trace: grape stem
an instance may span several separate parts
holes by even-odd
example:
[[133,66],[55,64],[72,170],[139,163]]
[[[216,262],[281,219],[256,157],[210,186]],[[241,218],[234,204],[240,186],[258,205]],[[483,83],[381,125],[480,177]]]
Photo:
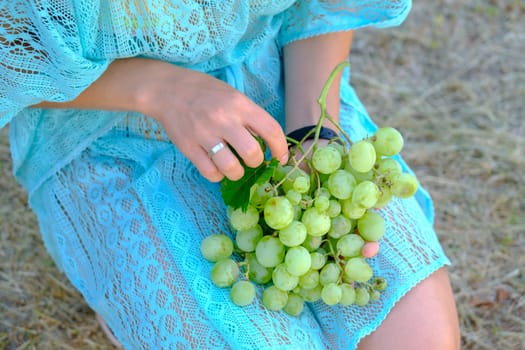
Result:
[[[315,128],[311,130],[299,141],[286,137],[287,141],[300,149],[301,157],[294,163],[294,169],[298,168],[301,163],[307,159],[308,154],[316,150],[322,125],[325,119],[331,122],[343,136],[351,146],[352,142],[348,134],[341,128],[339,124],[334,118],[330,116],[327,110],[327,105],[326,101],[329,90],[332,85],[335,78],[341,70],[350,65],[346,60],[337,65],[330,74],[322,89],[319,97],[317,101],[320,107],[320,116]],[[307,140],[311,136],[312,132],[315,132],[313,142],[305,152],[302,146],[303,142]],[[293,171],[289,171],[274,187],[277,190],[288,178]]]
[[330,116],[327,110],[326,101],[327,96],[330,88],[335,78],[340,71],[346,67],[350,65],[350,62],[345,61],[338,64],[331,73],[322,89],[319,97],[317,101],[320,107],[321,113],[315,132],[314,145],[316,145],[319,138],[320,131],[324,120],[326,119],[332,123],[338,130],[343,136],[350,145],[352,144],[351,138],[349,136],[340,126],[338,122],[334,118]]
[[339,281],[340,284],[341,282],[344,274],[344,270],[343,265],[344,267],[344,262],[343,260],[339,258],[339,256],[338,252],[336,252],[330,240],[327,240],[327,243],[330,250],[329,255],[331,252],[332,257],[334,260],[336,264],[340,269],[341,271],[341,275]]

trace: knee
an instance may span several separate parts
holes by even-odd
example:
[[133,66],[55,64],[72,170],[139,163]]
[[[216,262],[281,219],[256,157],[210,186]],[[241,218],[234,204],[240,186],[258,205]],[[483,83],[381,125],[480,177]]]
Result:
[[359,345],[358,349],[363,350],[383,348],[405,350],[460,350],[460,334],[456,308],[448,276],[445,270],[441,269],[431,275],[414,288],[397,303],[381,326],[373,333],[363,339]]
[[420,329],[414,333],[414,343],[421,345],[420,349],[435,350],[460,350],[460,333],[456,315],[451,315],[449,316],[434,318],[433,322],[425,324],[424,328]]
[[[420,290],[415,292],[421,293],[421,297],[428,298],[428,310],[419,318],[424,320],[426,315],[427,321],[422,322],[424,329],[420,330],[422,339],[419,340],[422,344],[427,341],[429,345],[423,348],[433,350],[460,350],[460,332],[458,316],[455,302],[447,272],[444,268],[434,273],[426,280],[422,284]],[[422,304],[423,310],[427,307]]]

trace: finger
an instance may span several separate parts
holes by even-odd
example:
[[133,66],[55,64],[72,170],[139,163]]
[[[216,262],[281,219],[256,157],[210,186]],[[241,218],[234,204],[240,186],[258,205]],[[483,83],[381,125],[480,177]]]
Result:
[[377,255],[379,251],[379,246],[378,242],[366,242],[362,249],[362,253],[363,257],[367,258],[371,258]]
[[218,182],[222,180],[224,176],[214,163],[209,157],[206,151],[199,147],[195,147],[193,151],[189,153],[188,158],[195,166],[202,176],[212,182]]
[[271,117],[264,118],[251,118],[247,126],[257,135],[259,135],[267,144],[273,157],[279,160],[281,164],[285,164],[288,160],[288,147],[284,133],[281,127],[277,121]]
[[254,135],[244,128],[240,129],[236,129],[237,133],[234,135],[228,135],[226,139],[228,142],[242,159],[247,166],[254,168],[258,166],[262,163],[264,159],[264,155],[259,143],[254,136]]
[[[214,154],[208,154],[208,156],[222,174],[231,180],[235,181],[241,178],[244,174],[244,170],[241,164],[238,159],[226,144],[224,140],[224,146]],[[210,150],[215,146],[220,143],[220,141],[209,147]]]

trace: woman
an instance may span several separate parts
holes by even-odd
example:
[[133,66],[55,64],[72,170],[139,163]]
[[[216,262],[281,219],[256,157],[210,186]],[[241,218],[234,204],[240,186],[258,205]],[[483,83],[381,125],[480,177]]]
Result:
[[[383,213],[389,224],[380,252],[373,260],[374,269],[387,278],[390,286],[379,301],[364,307],[333,308],[313,303],[297,318],[263,309],[258,303],[241,309],[230,303],[227,291],[213,287],[208,279],[210,264],[200,257],[199,244],[206,235],[228,231],[218,183],[224,176],[234,180],[243,176],[242,166],[229,148],[216,145],[229,144],[250,167],[259,165],[264,156],[253,134],[265,140],[272,155],[285,163],[289,157],[284,134],[317,122],[319,111],[316,100],[329,72],[348,56],[354,30],[367,26],[385,27],[400,24],[410,9],[410,1],[193,1],[46,1],[34,2],[3,0],[1,8],[0,128],[10,122],[10,138],[15,176],[28,191],[30,204],[38,218],[45,245],[53,259],[94,310],[106,321],[120,343],[127,349],[215,348],[250,349],[458,349],[456,309],[444,267],[448,262],[433,232],[431,201],[422,189],[413,200],[395,200]],[[369,134],[376,128],[348,83],[348,70],[328,93],[328,110],[355,140]]]

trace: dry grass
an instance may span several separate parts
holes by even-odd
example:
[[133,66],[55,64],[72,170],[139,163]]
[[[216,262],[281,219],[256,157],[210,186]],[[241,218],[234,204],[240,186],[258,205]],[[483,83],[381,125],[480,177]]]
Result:
[[[404,154],[434,198],[436,206],[436,229],[453,265],[450,272],[460,316],[463,350],[501,349],[525,350],[525,71],[525,21],[525,4],[520,0],[437,0],[414,3],[413,12],[403,26],[392,30],[363,30],[356,35],[352,57],[353,83],[366,106],[379,124],[399,127],[408,140]],[[41,243],[35,218],[27,206],[26,196],[11,176],[6,129],[0,131],[0,314],[0,349],[106,349],[111,347],[97,326],[92,313],[66,279],[56,270]]]
[[453,264],[450,271],[460,315],[464,349],[525,349],[525,88],[525,61],[522,57],[525,47],[525,4],[519,1],[442,1],[415,2],[415,8],[408,21],[396,31],[367,33],[366,40],[356,43],[354,54],[354,84],[369,110],[379,123],[397,125],[409,139],[404,155],[434,197],[436,206],[436,229]]

